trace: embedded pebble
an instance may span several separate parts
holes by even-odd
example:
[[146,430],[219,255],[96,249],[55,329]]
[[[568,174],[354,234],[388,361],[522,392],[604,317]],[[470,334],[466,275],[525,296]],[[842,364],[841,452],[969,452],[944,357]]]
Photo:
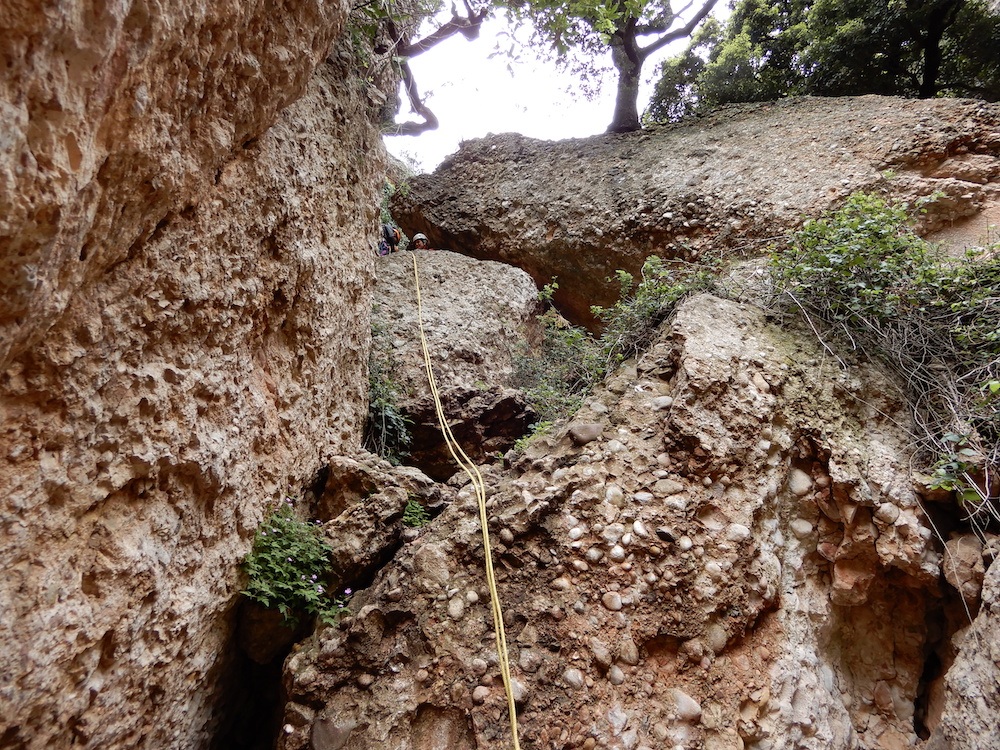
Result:
[[790,528],[793,534],[799,539],[805,539],[813,532],[813,524],[804,519],[799,518],[794,520],[790,524]]
[[623,663],[630,666],[636,666],[639,662],[639,652],[637,646],[631,637],[625,637],[619,645],[618,654],[618,659]]
[[375,682],[375,678],[372,674],[368,673],[363,673],[357,677],[357,683],[360,687],[365,688],[369,687]]
[[644,524],[639,520],[635,520],[632,525],[632,531],[636,536],[644,538],[648,537],[649,533]]
[[570,529],[569,534],[569,538],[574,541],[580,539],[584,534],[584,530],[577,526]]
[[572,587],[572,582],[564,575],[553,580],[550,585],[555,590],[564,592],[569,591]]
[[470,604],[476,604],[479,600],[479,596],[477,592],[472,590],[468,590],[465,595],[466,602]]
[[606,592],[602,597],[602,602],[605,607],[606,608],[611,611],[618,611],[622,609],[622,597],[616,592]]
[[605,501],[613,505],[620,506],[624,503],[624,494],[621,488],[617,485],[611,484],[606,487],[605,494]]
[[657,495],[664,496],[676,495],[685,489],[685,485],[680,482],[667,478],[665,478],[655,482],[654,489]]
[[796,496],[801,497],[809,493],[812,488],[813,481],[809,474],[798,468],[792,468],[788,477],[788,486],[791,493]]
[[671,407],[674,401],[673,397],[667,396],[660,396],[652,399],[652,404],[655,409],[660,410],[667,409]]
[[621,538],[624,532],[624,526],[619,523],[612,523],[607,525],[601,533],[602,538],[607,544],[612,545],[617,544]]
[[885,524],[892,524],[900,517],[900,511],[898,507],[891,503],[881,503],[874,514],[875,520]]
[[472,694],[472,699],[475,704],[480,705],[486,701],[490,694],[490,688],[480,685],[473,689]]
[[613,661],[609,647],[601,641],[595,638],[590,641],[590,647],[594,661],[601,670],[607,670],[611,665]]
[[580,669],[573,668],[568,668],[563,674],[563,679],[570,687],[578,689],[584,686],[584,676]]
[[456,596],[449,601],[448,608],[448,613],[451,618],[457,620],[463,618],[465,611],[465,602],[463,598]]
[[700,704],[680,689],[674,688],[672,691],[678,717],[682,722],[694,723],[700,719],[702,711]]
[[484,675],[488,669],[488,665],[486,661],[480,658],[475,658],[470,661],[470,666],[474,674],[478,676]]
[[651,502],[654,498],[653,493],[645,492],[638,492],[633,494],[633,499],[637,502],[641,504],[645,504]]
[[615,545],[609,552],[609,557],[612,561],[619,562],[624,561],[626,557],[626,553],[623,547],[619,545]]
[[590,547],[585,554],[587,560],[592,563],[597,563],[603,558],[604,554],[600,548],[596,547]]
[[612,453],[618,453],[622,452],[626,450],[626,446],[620,441],[616,439],[610,440],[607,445],[607,452]]
[[528,693],[527,687],[519,680],[515,677],[511,677],[511,693],[516,703],[522,703],[526,700]]
[[751,530],[744,525],[735,523],[727,527],[726,538],[731,541],[738,542],[746,541],[751,535]]
[[686,535],[681,537],[678,541],[678,546],[681,551],[687,551],[693,548],[693,541]]
[[685,511],[688,505],[688,501],[685,495],[681,494],[677,494],[666,498],[664,504],[670,509],[678,511]]
[[512,532],[507,528],[503,528],[500,533],[500,538],[503,543],[508,546],[514,541],[514,537]]
[[621,668],[616,665],[612,665],[608,671],[608,680],[614,685],[620,685],[624,683],[625,679],[625,675]]
[[632,537],[631,533],[624,533],[621,539],[621,544],[624,546],[629,546],[632,542]]
[[705,566],[705,570],[708,575],[714,579],[718,580],[722,578],[723,572],[721,566],[716,561],[710,561]]
[[577,445],[584,445],[600,438],[602,431],[602,425],[598,423],[579,423],[571,425],[568,432],[571,439]]

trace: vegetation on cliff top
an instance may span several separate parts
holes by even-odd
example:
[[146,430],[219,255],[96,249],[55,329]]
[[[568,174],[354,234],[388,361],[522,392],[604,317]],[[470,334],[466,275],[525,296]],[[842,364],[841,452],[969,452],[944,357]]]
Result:
[[994,101],[1000,99],[1000,57],[996,50],[1000,32],[1000,11],[984,0],[922,0],[904,3],[885,0],[739,0],[726,24],[713,19],[701,28],[684,52],[664,62],[646,116],[653,121],[676,121],[728,103],[766,101],[794,95],[836,96],[874,94],[927,98],[937,96],[969,96]]
[[818,331],[885,364],[904,385],[918,431],[918,445],[933,467],[933,486],[955,491],[975,528],[999,521],[997,474],[1000,461],[1000,243],[966,252],[965,258],[950,258],[912,232],[907,205],[892,205],[875,195],[856,194],[841,208],[824,218],[808,221],[787,246],[771,255],[771,269],[780,291],[798,307]]

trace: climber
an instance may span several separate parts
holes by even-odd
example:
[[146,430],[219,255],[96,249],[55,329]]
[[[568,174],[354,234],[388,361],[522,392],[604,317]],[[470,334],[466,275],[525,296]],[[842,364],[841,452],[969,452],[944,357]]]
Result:
[[430,244],[428,238],[422,233],[416,233],[413,237],[414,250],[431,250]]
[[384,256],[397,251],[401,236],[400,230],[396,227],[389,223],[382,224],[382,237],[378,244],[378,255]]

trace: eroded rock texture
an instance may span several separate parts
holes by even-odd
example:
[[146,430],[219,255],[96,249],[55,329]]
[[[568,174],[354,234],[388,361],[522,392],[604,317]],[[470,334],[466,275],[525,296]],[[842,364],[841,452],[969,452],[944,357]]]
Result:
[[590,305],[614,303],[619,290],[613,274],[619,268],[636,274],[648,254],[691,260],[708,250],[730,254],[755,253],[807,216],[817,216],[855,190],[879,190],[905,200],[942,192],[925,216],[924,230],[947,229],[952,243],[981,242],[988,225],[1000,222],[1000,106],[971,100],[902,100],[870,96],[858,98],[799,99],[729,108],[686,125],[552,143],[507,133],[467,142],[433,174],[415,178],[407,195],[396,194],[393,211],[403,226],[427,233],[436,245],[481,258],[505,261],[528,271],[540,286],[558,277],[557,305],[574,322],[591,321]]
[[[487,468],[495,548],[524,747],[672,748],[905,748],[916,740],[913,713],[929,638],[925,618],[935,598],[940,562],[912,485],[906,411],[891,385],[864,366],[845,374],[807,333],[790,333],[770,325],[758,310],[705,295],[686,303],[647,354],[622,368],[560,432],[536,440],[510,472]],[[476,506],[467,485],[418,539],[406,545],[351,604],[352,617],[318,632],[285,665],[289,698],[280,748],[408,748],[502,746],[509,739],[483,570]]]
[[129,1],[122,4],[2,5],[0,46],[7,61],[0,79],[0,199],[2,370],[0,377],[0,562],[5,572],[0,587],[0,736],[5,747],[197,748],[207,746],[226,709],[220,701],[241,559],[267,502],[308,483],[330,456],[357,448],[364,413],[373,259],[365,239],[374,227],[383,157],[363,87],[351,80],[351,56],[329,46],[346,19],[346,5],[325,2],[175,3],[170,8]]
[[412,420],[413,450],[407,461],[444,480],[459,469],[444,444],[428,382],[417,317],[417,301],[413,261],[417,258],[424,332],[442,404],[455,437],[470,456],[477,460],[506,450],[527,431],[534,418],[521,393],[510,387],[515,359],[538,329],[534,318],[538,310],[537,289],[529,276],[519,269],[501,263],[483,262],[447,251],[392,254],[377,261],[375,325],[385,332],[374,339],[400,390],[399,405]]

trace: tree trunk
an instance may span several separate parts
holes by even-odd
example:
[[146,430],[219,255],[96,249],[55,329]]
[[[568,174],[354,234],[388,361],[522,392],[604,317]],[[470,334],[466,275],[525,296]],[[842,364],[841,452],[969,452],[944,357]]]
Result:
[[938,82],[943,55],[941,45],[944,33],[954,22],[957,14],[964,4],[966,0],[950,0],[933,7],[927,17],[926,28],[923,38],[923,60],[921,80],[918,91],[919,98],[933,98],[938,92]]
[[620,30],[611,38],[612,61],[618,72],[618,78],[614,116],[607,133],[620,133],[637,131],[641,129],[637,107],[641,69],[644,58],[640,55],[634,31],[634,20],[625,28]]

